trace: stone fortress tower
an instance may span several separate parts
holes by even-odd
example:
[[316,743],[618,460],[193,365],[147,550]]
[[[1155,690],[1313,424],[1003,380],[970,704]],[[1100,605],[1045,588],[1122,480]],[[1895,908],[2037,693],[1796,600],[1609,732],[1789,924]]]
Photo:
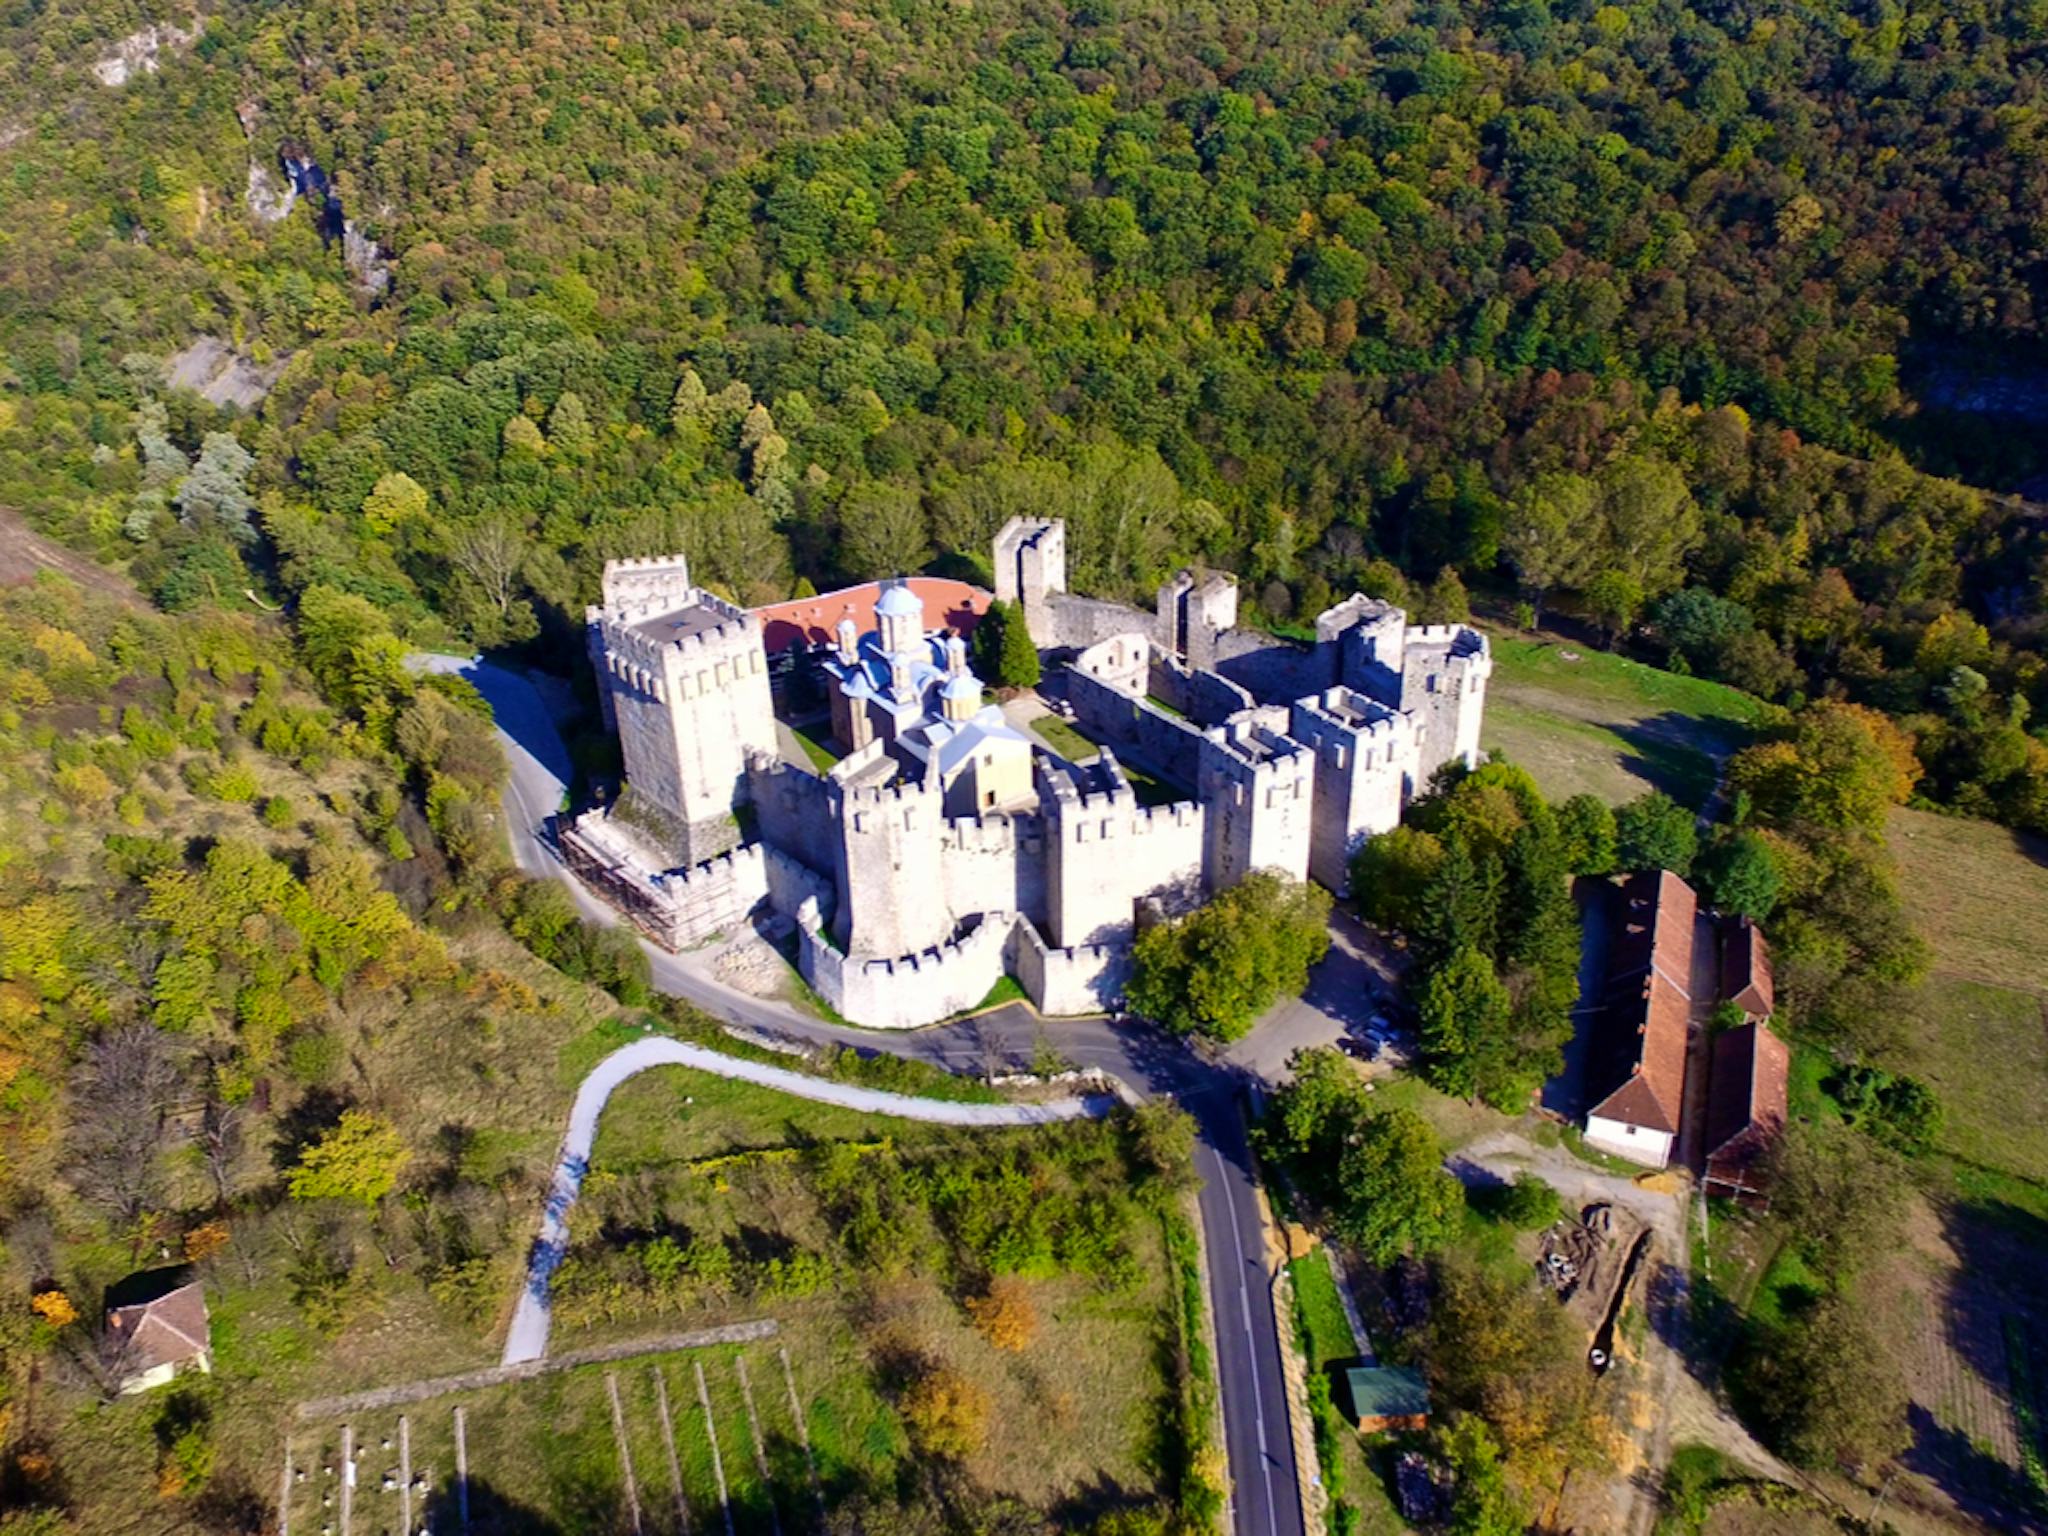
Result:
[[746,758],[750,751],[774,752],[777,740],[760,625],[749,613],[691,585],[683,555],[607,562],[602,581],[602,604],[587,611],[589,645],[600,682],[604,712],[619,734],[629,790],[622,809],[643,839],[679,867],[697,864],[733,849],[741,840],[735,810],[747,800]]
[[[1447,761],[1475,765],[1490,655],[1484,635],[1466,626],[1410,628],[1401,610],[1359,595],[1319,616],[1312,645],[1238,629],[1235,577],[1188,570],[1164,585],[1151,611],[1067,593],[1064,524],[1013,518],[994,541],[996,597],[1018,603],[1080,730],[1101,747],[1098,757],[1071,764],[1010,723],[968,668],[963,640],[934,623],[908,582],[875,584],[826,597],[846,614],[814,650],[843,757],[824,775],[779,753],[758,619],[690,586],[682,557],[608,564],[602,605],[590,610],[590,646],[625,753],[629,790],[612,812],[583,815],[561,837],[569,866],[668,948],[692,948],[770,908],[795,922],[799,970],[844,1018],[885,1028],[925,1024],[973,1006],[1008,972],[1045,1013],[1091,1012],[1118,1000],[1138,925],[1147,913],[1171,916],[1263,868],[1345,889],[1351,855],[1365,838],[1397,825],[1403,807]],[[1185,798],[1142,805],[1124,764]]]

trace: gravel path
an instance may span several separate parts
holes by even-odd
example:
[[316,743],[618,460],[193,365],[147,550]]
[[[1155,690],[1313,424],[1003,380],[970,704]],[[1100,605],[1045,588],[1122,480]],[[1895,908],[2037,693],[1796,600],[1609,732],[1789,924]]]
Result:
[[654,1066],[679,1065],[762,1086],[799,1097],[866,1112],[947,1125],[981,1127],[1036,1125],[1108,1113],[1119,1101],[1108,1095],[1026,1104],[961,1103],[913,1097],[839,1083],[779,1067],[728,1056],[697,1045],[662,1037],[654,1037],[625,1046],[603,1059],[583,1080],[574,1102],[526,1276],[507,1338],[502,1363],[510,1366],[543,1357],[550,1332],[550,1280],[568,1250],[568,1216],[580,1192],[600,1116],[613,1090],[632,1077]]

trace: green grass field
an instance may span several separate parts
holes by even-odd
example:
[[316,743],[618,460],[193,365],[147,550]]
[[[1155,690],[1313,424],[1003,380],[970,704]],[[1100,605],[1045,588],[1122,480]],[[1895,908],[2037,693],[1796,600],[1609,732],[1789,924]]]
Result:
[[1524,766],[1553,799],[1585,791],[1617,804],[1654,787],[1697,806],[1711,793],[1721,759],[1744,743],[1763,706],[1752,697],[1718,683],[1678,675],[1608,653],[1497,631],[1491,635],[1495,669],[1488,691],[1481,745]]
[[818,721],[799,727],[791,727],[808,758],[820,774],[827,774],[844,756],[832,738],[830,721]]
[[867,1140],[886,1134],[919,1131],[918,1124],[803,1100],[757,1086],[680,1067],[658,1067],[645,1072],[621,1085],[610,1098],[593,1146],[592,1169],[619,1171],[684,1162],[730,1151],[763,1149],[834,1140]]
[[1901,896],[1915,927],[1935,951],[1936,971],[1994,985],[2048,995],[2048,841],[1982,821],[1899,808],[1892,813],[1888,841],[1901,873]]
[[2039,1110],[2048,1097],[2048,941],[2044,941],[2043,915],[2048,913],[2048,844],[1990,823],[1901,809],[1893,813],[1888,841],[1899,866],[1901,895],[1914,924],[1933,952],[1932,973],[1922,987],[1918,1005],[1926,1027],[1914,1032],[1914,1070],[1931,1082],[1947,1110],[1939,1148],[1955,1160],[1961,1189],[2048,1213],[2048,1119]]
[[1308,1363],[1310,1370],[1322,1371],[1334,1362],[1357,1360],[1359,1353],[1339,1296],[1327,1251],[1318,1248],[1288,1263],[1308,1348]]

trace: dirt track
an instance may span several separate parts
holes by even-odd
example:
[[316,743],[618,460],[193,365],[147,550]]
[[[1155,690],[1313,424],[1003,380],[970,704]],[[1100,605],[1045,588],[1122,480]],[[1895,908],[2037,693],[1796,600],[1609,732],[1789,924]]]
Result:
[[19,510],[0,506],[0,587],[29,584],[43,570],[58,572],[85,588],[131,602],[140,600],[135,589],[123,576],[97,563],[89,557],[59,545],[30,529]]

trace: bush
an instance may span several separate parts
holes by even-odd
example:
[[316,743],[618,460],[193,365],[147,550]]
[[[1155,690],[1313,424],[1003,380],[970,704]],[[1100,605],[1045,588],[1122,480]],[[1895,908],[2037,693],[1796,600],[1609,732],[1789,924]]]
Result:
[[1534,1231],[1557,1223],[1564,1215],[1562,1200],[1554,1189],[1538,1176],[1527,1172],[1517,1175],[1512,1183],[1473,1190],[1469,1194],[1470,1203],[1484,1214],[1519,1230]]
[[1027,1289],[1022,1282],[1011,1278],[1000,1278],[993,1282],[986,1295],[968,1300],[966,1308],[978,1332],[995,1348],[1020,1353],[1029,1346],[1036,1334],[1038,1319]]
[[947,1460],[961,1460],[978,1452],[986,1442],[990,1401],[984,1389],[956,1369],[945,1366],[929,1366],[909,1385],[899,1406],[912,1441],[924,1455]]

